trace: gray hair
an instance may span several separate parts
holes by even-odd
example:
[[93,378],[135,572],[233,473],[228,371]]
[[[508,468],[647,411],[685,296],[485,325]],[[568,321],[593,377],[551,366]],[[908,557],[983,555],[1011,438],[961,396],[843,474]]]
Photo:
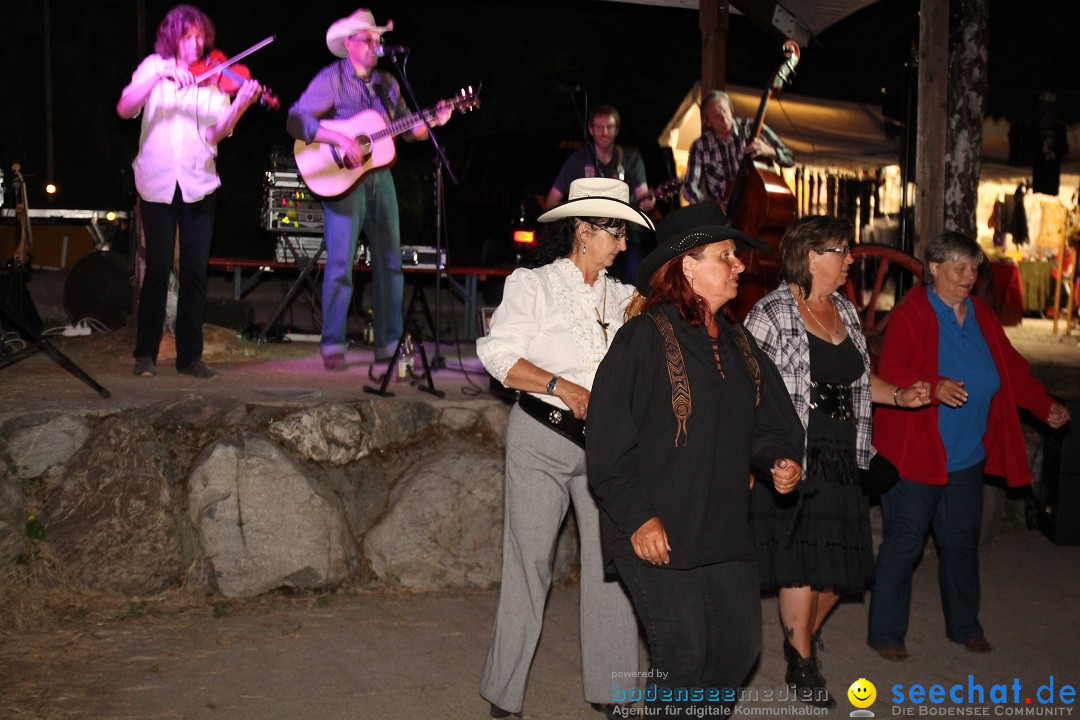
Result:
[[959,232],[950,231],[943,233],[933,240],[927,248],[924,270],[925,282],[929,285],[933,283],[933,278],[929,269],[930,262],[939,264],[962,259],[974,260],[977,266],[984,262],[985,256],[977,241]]
[[733,103],[729,94],[721,90],[712,90],[705,94],[701,101],[699,111],[704,122],[705,113],[708,107],[714,102],[718,100],[724,100],[727,104],[729,109],[734,110]]

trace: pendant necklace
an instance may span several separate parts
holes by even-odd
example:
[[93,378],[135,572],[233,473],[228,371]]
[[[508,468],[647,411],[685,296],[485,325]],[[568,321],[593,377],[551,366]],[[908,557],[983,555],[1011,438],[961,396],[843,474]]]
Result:
[[604,310],[603,315],[595,305],[594,307],[594,311],[596,315],[596,322],[601,328],[605,344],[608,342],[608,330],[610,323],[605,321],[606,317],[606,297],[607,289],[606,274],[604,280],[604,288],[602,302]]
[[[827,334],[834,345],[839,344],[840,340],[838,340],[835,332],[827,327],[819,320],[810,307],[806,300],[805,294],[801,298],[805,308],[817,325]],[[833,303],[832,307],[834,311],[834,326],[837,313],[835,303]]]

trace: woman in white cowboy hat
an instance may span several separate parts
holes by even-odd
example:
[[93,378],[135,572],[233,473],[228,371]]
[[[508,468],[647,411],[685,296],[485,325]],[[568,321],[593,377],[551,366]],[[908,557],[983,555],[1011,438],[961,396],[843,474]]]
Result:
[[736,297],[742,265],[735,252],[764,245],[731,228],[718,204],[706,202],[669,213],[657,228],[659,246],[642,261],[637,277],[643,312],[627,321],[596,373],[587,429],[588,480],[600,506],[604,558],[627,586],[648,637],[651,663],[646,702],[667,718],[730,713],[738,689],[756,660],[761,644],[761,609],[755,551],[748,518],[752,474],[785,494],[799,483],[803,431],[777,369],[738,323],[725,317],[723,307]]
[[480,691],[495,718],[521,712],[531,662],[540,635],[557,537],[569,504],[573,502],[581,544],[581,607],[582,667],[585,701],[611,714],[613,672],[637,670],[638,636],[630,600],[617,582],[605,581],[600,549],[598,510],[587,488],[583,431],[594,373],[623,322],[624,310],[633,289],[609,277],[606,270],[624,248],[627,222],[654,229],[650,220],[629,204],[629,187],[620,180],[586,177],[570,184],[567,202],[541,215],[539,221],[554,223],[538,250],[537,268],[516,270],[506,281],[503,300],[492,317],[490,334],[477,342],[477,354],[491,375],[521,393],[507,426],[502,584],[493,638],[486,660]]

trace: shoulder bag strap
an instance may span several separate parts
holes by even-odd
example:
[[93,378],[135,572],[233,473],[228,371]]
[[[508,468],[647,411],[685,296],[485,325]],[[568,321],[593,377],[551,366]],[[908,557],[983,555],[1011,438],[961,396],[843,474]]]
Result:
[[665,355],[671,390],[673,411],[678,425],[675,440],[675,448],[680,446],[679,440],[682,436],[682,444],[685,448],[688,438],[687,423],[692,411],[692,403],[690,385],[681,348],[675,336],[671,323],[660,308],[653,308],[648,313],[656,325],[664,342]]
[[755,407],[760,406],[761,398],[761,385],[762,385],[760,364],[750,348],[749,342],[741,325],[736,325],[731,325],[732,331],[732,337],[736,345],[739,349],[755,387]]

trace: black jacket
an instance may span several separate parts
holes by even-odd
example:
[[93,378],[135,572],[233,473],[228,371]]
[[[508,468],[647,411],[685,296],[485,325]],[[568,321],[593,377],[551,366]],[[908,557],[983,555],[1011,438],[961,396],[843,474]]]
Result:
[[751,470],[761,482],[771,483],[770,467],[781,457],[799,461],[805,443],[804,432],[779,373],[748,332],[744,334],[760,369],[761,401],[755,408],[755,384],[732,333],[743,332],[719,317],[721,370],[717,369],[706,329],[685,324],[672,305],[662,306],[682,350],[693,408],[686,424],[686,433],[676,446],[678,428],[663,341],[655,322],[647,313],[632,319],[620,330],[596,375],[588,410],[587,437],[588,480],[601,508],[601,535],[606,566],[612,569],[614,557],[636,559],[628,538],[645,522],[656,515],[663,522],[671,548],[669,568],[683,569],[730,561],[753,561],[756,555],[748,520]]

